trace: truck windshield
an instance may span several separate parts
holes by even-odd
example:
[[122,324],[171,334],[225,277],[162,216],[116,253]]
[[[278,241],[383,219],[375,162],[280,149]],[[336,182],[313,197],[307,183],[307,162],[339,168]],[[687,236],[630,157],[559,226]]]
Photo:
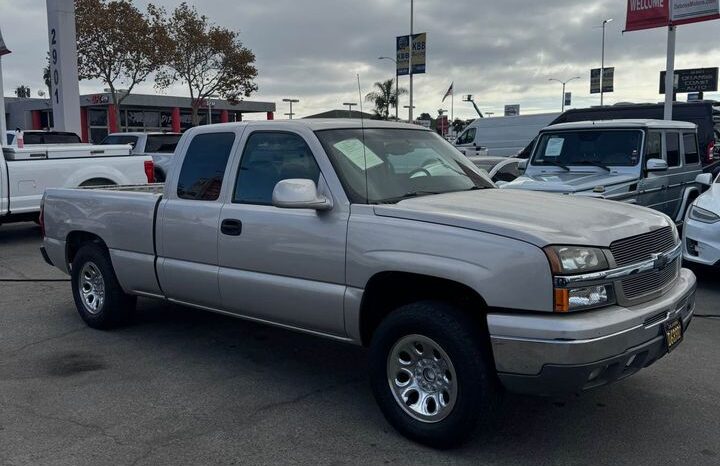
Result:
[[582,130],[580,131],[568,131],[546,132],[541,135],[531,165],[567,167],[571,166],[597,166],[601,167],[614,166],[635,166],[641,161],[642,130]]
[[342,182],[351,202],[377,204],[398,202],[404,199],[427,195],[494,187],[493,183],[451,145],[436,134],[425,130],[399,129],[353,129],[323,130],[316,133]]

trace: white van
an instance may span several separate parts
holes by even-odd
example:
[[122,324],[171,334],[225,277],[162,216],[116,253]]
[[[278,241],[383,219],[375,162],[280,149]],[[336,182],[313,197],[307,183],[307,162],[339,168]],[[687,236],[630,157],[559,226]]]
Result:
[[459,135],[454,144],[462,152],[467,156],[477,155],[482,148],[486,148],[489,156],[513,157],[521,151],[538,135],[539,131],[553,122],[561,114],[557,113],[540,114],[490,118],[479,118],[474,121]]

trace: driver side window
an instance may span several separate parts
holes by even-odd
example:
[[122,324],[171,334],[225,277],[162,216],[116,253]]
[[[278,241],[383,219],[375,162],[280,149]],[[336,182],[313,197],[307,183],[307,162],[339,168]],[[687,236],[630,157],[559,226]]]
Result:
[[233,199],[233,203],[238,203],[262,205],[271,205],[273,190],[278,182],[287,179],[309,179],[318,184],[320,171],[312,153],[302,137],[293,133],[279,132],[254,132],[248,139],[241,160]]
[[648,134],[646,144],[646,160],[653,159],[663,159],[662,152],[662,133],[654,131],[650,131]]

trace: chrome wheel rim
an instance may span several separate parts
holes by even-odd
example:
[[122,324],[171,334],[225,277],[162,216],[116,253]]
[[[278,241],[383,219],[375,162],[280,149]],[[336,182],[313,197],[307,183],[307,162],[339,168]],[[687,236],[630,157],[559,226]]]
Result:
[[390,351],[387,363],[387,377],[390,388],[397,403],[408,415],[421,422],[432,423],[443,421],[452,411],[457,399],[457,381],[455,369],[449,357],[439,344],[427,337],[420,335],[408,335],[399,340]]
[[91,314],[98,314],[101,310],[104,303],[105,291],[104,280],[97,266],[91,262],[86,262],[83,266],[80,272],[79,289],[81,299],[86,310]]

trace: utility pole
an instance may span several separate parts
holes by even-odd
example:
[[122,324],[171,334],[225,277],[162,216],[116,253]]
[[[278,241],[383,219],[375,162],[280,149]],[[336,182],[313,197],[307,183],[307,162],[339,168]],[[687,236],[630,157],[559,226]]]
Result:
[[393,61],[395,64],[395,90],[396,106],[395,104],[396,110],[396,120],[400,121],[399,120],[399,77],[398,73],[397,60],[390,57],[383,57],[385,56],[377,58],[381,60],[385,59]]
[[601,101],[600,103],[602,107],[604,103],[604,80],[605,48],[605,33],[607,24],[613,21],[613,18],[603,20],[602,26],[602,56],[601,61],[600,84],[600,91]]
[[353,106],[357,106],[357,103],[353,103],[345,102],[347,103],[343,103],[343,105],[348,107],[348,118],[352,118],[352,108]]
[[2,56],[11,53],[6,47],[0,30],[0,146],[4,146],[7,145],[7,135],[6,131],[7,129],[5,113],[4,91],[2,69]]
[[562,97],[561,104],[562,112],[564,112],[565,106],[565,95],[566,85],[570,82],[574,80],[581,79],[578,75],[565,81],[562,81],[558,79],[552,78],[549,79],[549,81],[554,81],[558,82],[562,84]]
[[286,99],[282,99],[284,103],[285,102],[289,103],[289,113],[285,113],[285,115],[289,116],[289,119],[292,120],[294,115],[293,110],[293,103],[298,103],[300,99],[296,99],[284,98]]
[[409,106],[408,104],[409,112],[409,123],[413,123],[414,120],[413,115],[413,108],[414,110],[413,101],[413,48],[414,22],[414,0],[411,0],[410,19],[410,30],[409,43],[410,47],[409,62]]

